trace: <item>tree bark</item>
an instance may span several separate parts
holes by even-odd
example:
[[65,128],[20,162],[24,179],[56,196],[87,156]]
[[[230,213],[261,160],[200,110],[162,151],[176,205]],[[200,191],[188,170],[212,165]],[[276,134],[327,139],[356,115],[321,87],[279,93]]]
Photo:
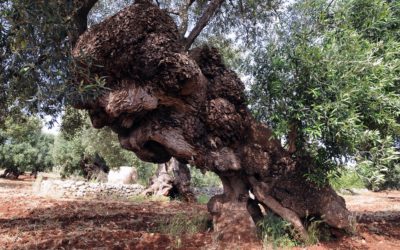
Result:
[[[166,12],[149,3],[137,3],[90,29],[81,36],[74,50],[73,54],[83,67],[88,67],[92,73],[105,77],[109,91],[95,99],[78,104],[77,107],[88,109],[94,127],[110,126],[118,135],[123,148],[133,151],[141,160],[158,163],[166,163],[173,157],[183,163],[189,163],[204,171],[213,171],[222,179],[225,194],[211,198],[208,207],[213,216],[216,231],[222,235],[239,237],[243,240],[254,234],[254,223],[263,218],[259,205],[291,222],[300,234],[306,239],[307,233],[301,220],[308,216],[320,217],[333,228],[349,228],[348,213],[344,201],[329,185],[318,187],[304,178],[304,174],[313,166],[313,159],[308,157],[296,158],[281,146],[280,142],[272,138],[272,131],[266,126],[256,121],[247,108],[243,84],[234,72],[226,68],[217,50],[206,46],[195,48],[187,52],[180,40],[178,29]],[[88,84],[93,83],[77,71],[77,78]],[[83,58],[89,58],[91,63],[87,63]],[[254,193],[254,198],[250,198],[249,192]]]

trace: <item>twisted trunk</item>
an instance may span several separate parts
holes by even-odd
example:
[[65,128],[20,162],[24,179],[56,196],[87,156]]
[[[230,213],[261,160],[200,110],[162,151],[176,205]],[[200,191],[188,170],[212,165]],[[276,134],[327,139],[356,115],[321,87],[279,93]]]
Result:
[[[254,235],[254,224],[263,216],[259,206],[263,206],[266,211],[271,211],[291,222],[305,239],[307,234],[302,222],[303,217],[312,216],[322,217],[329,225],[338,228],[345,228],[349,226],[348,215],[344,200],[336,194],[330,186],[318,187],[304,179],[304,175],[313,163],[312,159],[296,158],[282,147],[279,141],[272,138],[272,133],[268,127],[256,121],[247,110],[243,84],[234,72],[226,68],[219,54],[215,49],[205,46],[187,51],[176,26],[168,14],[144,0],[127,8],[84,33],[80,38],[73,52],[82,67],[88,67],[92,73],[106,78],[108,90],[98,98],[75,104],[76,107],[88,109],[94,127],[110,126],[118,135],[123,148],[133,151],[141,160],[164,164],[174,156],[180,163],[189,163],[204,171],[213,171],[222,179],[225,194],[211,198],[208,207],[214,218],[215,228],[223,237],[238,237],[245,240],[249,235]],[[91,84],[85,75],[76,74],[82,83]],[[254,198],[250,198],[249,191],[254,194]]]
[[166,163],[158,164],[158,168],[155,174],[151,179],[150,185],[144,192],[145,195],[156,195],[167,196],[173,198],[177,198],[187,202],[193,202],[196,200],[193,191],[191,190],[190,183],[191,176],[190,171],[187,165],[180,162],[173,158]]
[[12,167],[11,168],[7,168],[5,169],[3,174],[1,176],[0,174],[0,178],[14,179],[14,180],[18,179],[19,176],[25,173],[20,171],[19,172],[18,168]]

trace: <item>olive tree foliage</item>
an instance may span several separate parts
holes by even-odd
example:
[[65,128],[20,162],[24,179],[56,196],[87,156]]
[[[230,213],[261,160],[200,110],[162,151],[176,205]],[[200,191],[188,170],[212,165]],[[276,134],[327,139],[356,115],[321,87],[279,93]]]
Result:
[[363,146],[369,150],[360,152],[356,157],[358,163],[357,170],[359,174],[362,178],[366,187],[371,190],[376,191],[393,188],[394,189],[399,189],[400,177],[400,156],[399,149],[393,146],[393,137],[391,136],[382,137],[378,131],[368,131],[362,142],[367,144]]
[[69,49],[67,36],[69,28],[66,12],[70,8],[58,4],[59,1],[0,1],[0,74],[2,78],[0,82],[1,94],[0,102],[1,108],[1,119],[22,109],[27,113],[34,113],[56,115],[63,104],[64,83],[68,73],[65,69],[69,63]]
[[29,171],[35,174],[39,171],[49,170],[52,166],[52,159],[51,150],[54,139],[52,135],[41,133],[42,124],[38,118],[21,117],[18,123],[13,119],[10,118],[6,119],[4,127],[0,131],[0,168],[5,169],[4,177],[12,177],[17,178],[22,172]]
[[[0,75],[1,79],[0,86],[1,93],[0,98],[0,124],[5,122],[3,118],[11,115],[18,116],[21,110],[26,114],[50,115],[52,118],[51,123],[55,122],[57,117],[62,113],[64,106],[101,93],[103,86],[101,80],[87,72],[88,77],[93,77],[93,84],[84,88],[80,86],[72,86],[65,83],[73,81],[71,72],[82,71],[74,62],[71,56],[71,47],[87,27],[87,15],[91,8],[98,0],[89,0],[76,1],[68,0],[46,1],[8,0],[0,0]],[[89,94],[87,90],[94,90]]]
[[301,0],[288,7],[287,11],[278,13],[276,22],[271,23],[270,27],[273,31],[263,45],[255,48],[250,56],[248,73],[254,77],[250,92],[251,106],[255,115],[272,126],[276,136],[287,142],[289,150],[298,155],[310,154],[317,163],[318,168],[309,170],[308,178],[317,182],[325,182],[330,175],[336,175],[339,167],[351,162],[355,162],[368,187],[375,190],[399,186],[400,175],[399,168],[400,104],[400,51],[400,3],[396,1],[366,0],[339,1],[315,1]]

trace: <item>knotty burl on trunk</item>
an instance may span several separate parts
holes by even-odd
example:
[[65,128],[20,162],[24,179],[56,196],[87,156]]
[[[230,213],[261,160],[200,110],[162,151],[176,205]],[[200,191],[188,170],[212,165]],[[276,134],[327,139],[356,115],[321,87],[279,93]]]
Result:
[[[97,129],[109,125],[118,135],[122,147],[132,151],[142,160],[157,163],[165,163],[173,156],[183,163],[189,163],[204,171],[213,171],[222,179],[224,194],[213,197],[207,206],[213,216],[216,230],[226,238],[253,233],[254,223],[263,217],[259,205],[263,206],[267,212],[273,212],[291,222],[303,238],[308,236],[301,220],[309,215],[323,218],[326,223],[337,228],[345,228],[349,226],[348,218],[349,214],[343,199],[328,186],[319,188],[306,181],[303,176],[310,162],[305,159],[295,159],[280,145],[279,141],[272,139],[270,129],[253,118],[246,106],[243,84],[234,72],[226,68],[217,49],[204,46],[187,51],[184,47],[175,24],[168,14],[152,4],[142,1],[125,9],[85,32],[79,39],[73,51],[73,55],[82,67],[88,67],[92,73],[106,78],[108,91],[96,99],[76,104],[76,107],[88,110],[93,124]],[[78,73],[79,82],[91,84],[86,76]],[[249,198],[249,190],[254,194],[254,199]]]

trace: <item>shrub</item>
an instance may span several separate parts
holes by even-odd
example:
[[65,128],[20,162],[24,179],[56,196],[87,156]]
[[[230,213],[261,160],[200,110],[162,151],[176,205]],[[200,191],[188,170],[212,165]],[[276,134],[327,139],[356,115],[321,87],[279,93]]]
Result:
[[340,171],[335,175],[330,177],[330,183],[333,188],[338,191],[340,191],[346,189],[351,189],[353,188],[358,189],[365,188],[364,182],[363,182],[361,177],[360,176],[355,170],[351,169],[344,169]]

